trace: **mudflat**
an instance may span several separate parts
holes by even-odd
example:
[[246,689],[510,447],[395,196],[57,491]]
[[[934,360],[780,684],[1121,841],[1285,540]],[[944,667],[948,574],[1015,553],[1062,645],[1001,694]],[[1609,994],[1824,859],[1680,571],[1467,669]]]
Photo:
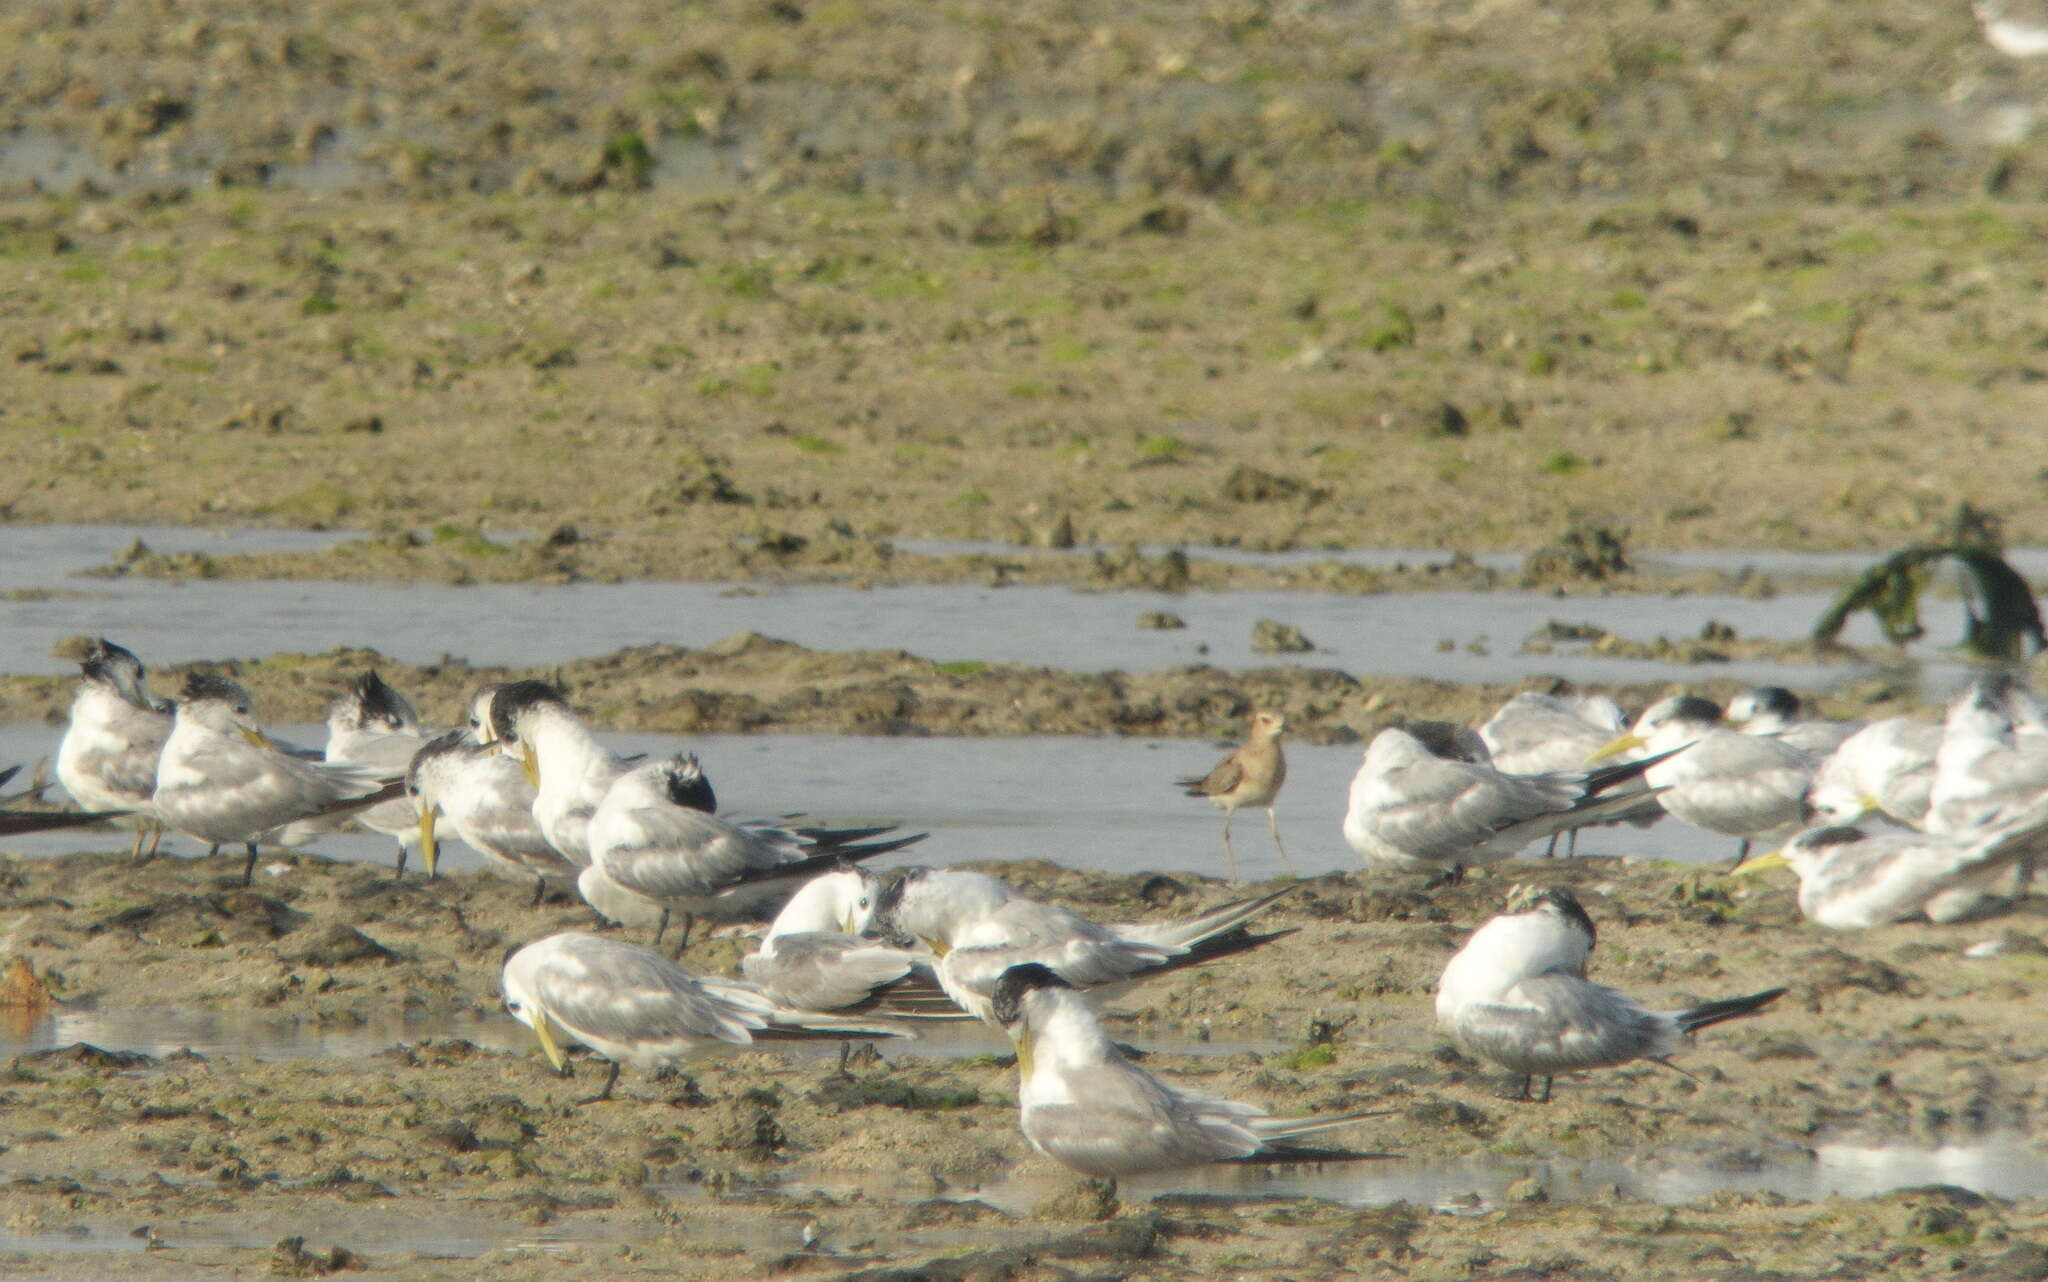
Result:
[[[2038,1109],[2044,1034],[2030,1012],[2047,953],[2038,906],[1994,922],[1829,935],[1800,921],[1787,887],[1650,862],[1529,860],[1480,871],[1456,888],[1354,873],[1311,878],[1264,918],[1297,933],[1212,967],[1165,977],[1112,1005],[1115,1037],[1164,1045],[1144,1065],[1181,1083],[1291,1112],[1388,1109],[1343,1142],[1424,1168],[1521,1173],[1504,1198],[1358,1207],[1284,1192],[1178,1194],[1174,1176],[1141,1184],[1121,1203],[1029,1151],[1016,1127],[1015,1076],[1002,1044],[898,1048],[881,1060],[744,1053],[657,1077],[627,1069],[612,1101],[585,1104],[602,1066],[585,1058],[562,1080],[498,1005],[497,968],[506,945],[591,923],[588,909],[562,896],[529,908],[530,886],[484,875],[394,880],[387,869],[288,854],[265,862],[252,889],[239,886],[239,861],[79,855],[0,862],[0,930],[46,959],[52,996],[73,1009],[215,1012],[245,1024],[337,1033],[399,1016],[426,1030],[461,1019],[491,1035],[417,1035],[380,1052],[260,1058],[255,1048],[125,1055],[78,1047],[17,1056],[7,1065],[0,1207],[35,1276],[90,1278],[114,1267],[143,1278],[305,1265],[291,1251],[409,1276],[606,1276],[622,1268],[696,1278],[764,1269],[810,1276],[1039,1277],[1078,1267],[1107,1276],[1282,1278],[1397,1266],[1414,1276],[1707,1274],[1748,1266],[1800,1277],[1847,1265],[1927,1277],[2020,1264],[2048,1224],[2048,1204],[1938,1188],[1817,1204],[1736,1191],[1670,1207],[1615,1189],[1570,1196],[1569,1169],[1739,1171],[1811,1164],[1813,1144],[1965,1146],[2025,1129]],[[1519,881],[1574,886],[1601,928],[1594,975],[1664,1008],[1786,984],[1792,991],[1762,1016],[1704,1031],[1672,1067],[1643,1063],[1561,1079],[1549,1104],[1514,1101],[1506,1076],[1457,1054],[1432,1027],[1431,989],[1444,961]],[[1237,893],[1221,882],[1010,864],[999,870],[1029,892],[1116,921],[1183,915]],[[684,964],[705,973],[729,972],[750,941],[730,933],[692,943]]]

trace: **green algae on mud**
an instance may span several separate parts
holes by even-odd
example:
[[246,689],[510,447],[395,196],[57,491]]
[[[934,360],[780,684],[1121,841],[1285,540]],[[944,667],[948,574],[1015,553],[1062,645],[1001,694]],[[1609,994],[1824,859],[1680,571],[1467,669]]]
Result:
[[[2035,1067],[2048,1044],[2029,1007],[2044,918],[2033,908],[2000,922],[1827,935],[1800,921],[1787,884],[1729,884],[1669,865],[1603,860],[1500,864],[1453,888],[1355,872],[1311,879],[1268,915],[1299,934],[1211,969],[1165,977],[1117,1004],[1120,1038],[1209,1032],[1296,1044],[1336,1027],[1328,1055],[1155,1053],[1146,1066],[1178,1081],[1289,1111],[1378,1107],[1400,1115],[1361,1127],[1358,1141],[1414,1158],[1527,1160],[1540,1193],[1545,1157],[1742,1164],[1793,1159],[1830,1134],[1937,1144],[2024,1125],[2042,1105]],[[39,1273],[85,1277],[105,1258],[36,1249],[34,1240],[84,1224],[111,1238],[148,1223],[169,1249],[133,1256],[137,1276],[184,1276],[194,1262],[252,1265],[286,1235],[345,1247],[372,1266],[462,1275],[592,1277],[641,1260],[683,1277],[713,1277],[776,1258],[807,1273],[889,1265],[1058,1242],[1085,1229],[1049,1208],[1036,1220],[949,1198],[1014,1170],[1058,1188],[1063,1177],[1016,1133],[1013,1069],[990,1057],[910,1056],[857,1065],[850,1083],[829,1062],[748,1053],[692,1065],[683,1079],[628,1070],[612,1103],[578,1106],[596,1069],[558,1080],[536,1048],[513,1054],[441,1037],[362,1058],[261,1060],[228,1052],[123,1062],[85,1050],[17,1055],[0,1072],[0,1213]],[[506,944],[586,922],[588,912],[560,897],[529,909],[527,887],[484,874],[395,882],[384,869],[287,854],[256,888],[240,889],[233,860],[130,862],[108,854],[0,861],[0,934],[44,972],[60,1001],[109,1009],[175,992],[181,1006],[344,1025],[394,1010],[477,1013],[496,1010],[498,958]],[[1356,1208],[1299,1198],[1186,1197],[1126,1205],[1115,1224],[1144,1244],[1069,1255],[1156,1277],[1283,1277],[1383,1262],[1432,1279],[1569,1266],[1574,1275],[1709,1276],[1744,1265],[1809,1276],[1842,1259],[1883,1260],[1891,1275],[1936,1276],[2002,1259],[2048,1228],[2048,1203],[1924,1189],[1856,1202],[1726,1193],[1667,1208],[1612,1194],[1577,1204],[1530,1197],[1445,1215],[1414,1206]],[[1685,1076],[1647,1063],[1566,1078],[1549,1106],[1503,1100],[1501,1076],[1450,1051],[1430,1026],[1434,977],[1467,930],[1499,908],[1514,881],[1573,884],[1602,928],[1595,977],[1665,1005],[1789,982],[1794,992],[1769,1014],[1702,1034],[1680,1059]],[[1118,920],[1184,914],[1237,892],[1219,882],[1010,864],[999,870],[1030,893]],[[479,1262],[427,1262],[405,1223],[428,1209],[507,1241],[558,1238],[544,1261],[487,1249]],[[729,971],[746,942],[727,935],[693,943],[687,966]],[[301,939],[344,929],[380,948],[316,954]],[[1973,941],[2036,940],[1985,959],[1962,956]],[[804,1223],[816,1222],[822,1252],[802,1251]],[[898,1106],[943,1097],[943,1111]]]

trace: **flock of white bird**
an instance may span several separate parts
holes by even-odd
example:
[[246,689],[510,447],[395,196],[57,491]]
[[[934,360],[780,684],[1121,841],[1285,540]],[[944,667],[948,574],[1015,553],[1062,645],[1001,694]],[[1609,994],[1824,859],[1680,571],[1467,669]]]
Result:
[[[900,1037],[919,1020],[978,1018],[1004,1031],[1017,1049],[1021,1130],[1034,1149],[1088,1175],[1114,1177],[1208,1162],[1369,1156],[1307,1146],[1302,1137],[1375,1115],[1279,1119],[1254,1106],[1170,1087],[1132,1062],[1096,1022],[1095,1007],[1154,975],[1264,946],[1294,932],[1250,927],[1295,884],[1176,921],[1106,924],[1030,899],[993,875],[940,867],[874,873],[864,863],[922,840],[887,828],[830,829],[717,816],[714,790],[694,756],[628,759],[601,745],[552,685],[529,681],[483,687],[470,700],[468,725],[431,738],[406,699],[373,673],[353,680],[331,708],[324,751],[277,742],[254,723],[248,692],[223,675],[193,673],[175,700],[153,700],[137,656],[103,639],[89,646],[56,772],[82,812],[0,812],[0,834],[110,819],[135,827],[135,855],[170,831],[247,851],[246,884],[262,844],[298,845],[351,820],[394,838],[401,875],[413,847],[434,876],[440,836],[451,832],[508,876],[573,884],[606,924],[651,929],[657,946],[680,915],[683,954],[695,922],[777,912],[737,979],[691,975],[665,955],[606,933],[564,932],[507,951],[501,979],[507,1010],[530,1028],[558,1073],[577,1044],[609,1061],[600,1099],[609,1098],[622,1064],[663,1068],[711,1050],[788,1040]],[[1962,691],[1942,725],[1899,718],[1864,725],[1801,719],[1798,699],[1773,687],[1742,695],[1726,709],[1686,695],[1655,703],[1630,724],[1609,699],[1518,694],[1480,729],[1426,721],[1380,731],[1352,783],[1342,832],[1369,868],[1433,872],[1447,880],[1595,824],[1679,821],[1776,848],[1733,871],[1790,865],[1806,917],[1845,930],[1921,916],[1945,922],[1990,912],[2022,893],[2048,835],[2048,715],[2020,682],[1993,674]],[[1689,1032],[1766,1007],[1782,989],[1660,1012],[1586,978],[1596,927],[1569,890],[1523,888],[1450,959],[1436,990],[1437,1021],[1463,1051],[1518,1075],[1523,1099],[1560,1073],[1673,1055]],[[1224,849],[1235,809],[1271,806],[1285,778],[1279,713],[1258,712],[1249,741],[1185,789],[1224,808]]]

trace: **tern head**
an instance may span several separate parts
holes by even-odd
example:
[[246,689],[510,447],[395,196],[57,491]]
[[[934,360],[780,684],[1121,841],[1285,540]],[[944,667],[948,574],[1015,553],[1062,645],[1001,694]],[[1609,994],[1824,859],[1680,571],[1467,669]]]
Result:
[[1728,722],[1739,726],[1759,718],[1789,721],[1797,718],[1801,711],[1801,702],[1798,696],[1786,688],[1778,686],[1760,686],[1734,696],[1728,703],[1725,716]]
[[694,754],[679,754],[657,764],[661,783],[669,800],[676,805],[714,815],[717,808],[716,797],[711,784]]
[[859,868],[845,868],[814,877],[793,895],[770,927],[770,935],[817,932],[863,935],[874,927],[881,887]]
[[533,1030],[550,1063],[559,1074],[567,1072],[566,1055],[553,1035],[548,1014],[537,995],[537,973],[545,962],[547,946],[558,936],[529,945],[515,945],[507,950],[502,970],[501,985],[506,1012]]
[[468,701],[468,717],[465,729],[477,744],[486,744],[493,742],[494,736],[490,729],[489,714],[492,701],[504,683],[486,683],[473,692]]
[[1803,879],[1816,867],[1838,850],[1865,841],[1869,835],[1854,825],[1832,825],[1807,829],[1794,837],[1779,849],[1752,857],[1731,870],[1729,875],[1747,875],[1779,867],[1789,867]]
[[883,933],[913,939],[942,954],[950,948],[957,929],[981,919],[1015,897],[1015,892],[995,877],[963,870],[916,867],[904,870],[878,897],[875,926]]
[[88,644],[80,661],[82,676],[87,683],[109,690],[136,707],[148,710],[158,710],[146,692],[144,666],[133,653],[103,638],[97,638]]
[[484,742],[509,742],[520,738],[524,727],[536,717],[551,711],[568,714],[568,705],[559,690],[548,682],[528,680],[501,685],[491,692],[484,727]]
[[1472,764],[1491,765],[1491,755],[1478,733],[1463,724],[1434,720],[1410,722],[1401,727],[1408,735],[1422,745],[1431,755],[1441,759],[1462,761]]
[[1658,751],[1677,747],[1696,739],[1720,723],[1723,711],[1713,701],[1691,695],[1670,696],[1645,709],[1631,730],[1617,737],[1589,755],[1588,764],[1636,754],[1643,750]]
[[502,685],[492,692],[485,719],[484,742],[499,744],[503,753],[521,761],[531,785],[540,787],[540,773],[534,737],[536,725],[552,716],[573,717],[559,690],[550,683],[529,680]]
[[1069,989],[1074,987],[1045,965],[1033,962],[1012,966],[1003,971],[993,989],[992,1006],[995,1019],[1020,1047],[1024,1045],[1030,995],[1039,991]]
[[225,734],[239,735],[260,743],[264,742],[251,721],[253,703],[247,690],[236,681],[216,673],[194,672],[188,675],[176,702],[176,715],[180,720],[196,723]]
[[330,706],[327,719],[330,729],[365,730],[381,733],[420,733],[420,721],[412,705],[376,673],[372,672],[352,678]]
[[417,751],[408,766],[405,780],[407,793],[418,817],[418,831],[424,867],[429,878],[437,876],[438,850],[435,832],[441,794],[454,770],[481,750],[470,738],[466,729],[456,729],[428,742]]
[[1519,886],[1509,897],[1507,908],[1511,915],[1535,913],[1550,915],[1585,937],[1588,947],[1597,942],[1597,930],[1592,920],[1571,890],[1565,887],[1538,888],[1531,886]]

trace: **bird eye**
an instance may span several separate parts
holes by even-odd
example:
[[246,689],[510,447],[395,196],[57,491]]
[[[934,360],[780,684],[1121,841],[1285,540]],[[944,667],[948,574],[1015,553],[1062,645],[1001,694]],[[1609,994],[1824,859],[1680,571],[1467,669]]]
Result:
[[870,899],[863,897],[858,902],[857,906],[861,909],[866,909],[870,907]]

